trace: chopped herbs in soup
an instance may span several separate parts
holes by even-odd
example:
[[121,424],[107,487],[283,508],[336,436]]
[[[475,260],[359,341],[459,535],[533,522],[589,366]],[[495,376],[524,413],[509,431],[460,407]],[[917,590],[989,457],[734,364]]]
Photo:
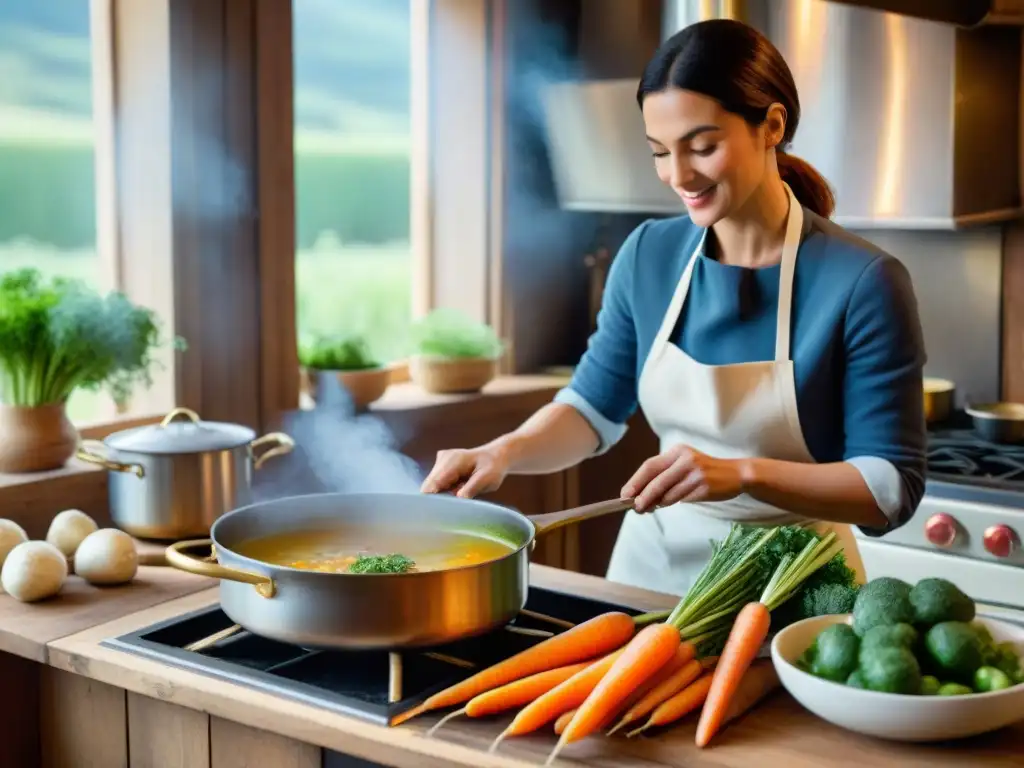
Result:
[[469,533],[418,530],[405,533],[384,530],[374,527],[351,527],[320,530],[306,530],[272,535],[251,540],[237,547],[238,554],[275,565],[323,572],[373,574],[434,571],[474,565],[502,558],[514,550],[506,543]]

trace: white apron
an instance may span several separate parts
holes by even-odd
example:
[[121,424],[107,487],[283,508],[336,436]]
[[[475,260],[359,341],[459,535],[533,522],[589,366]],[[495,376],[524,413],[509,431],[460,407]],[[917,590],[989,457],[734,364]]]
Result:
[[[794,366],[790,354],[791,311],[795,265],[803,226],[803,209],[787,185],[790,204],[781,263],[775,353],[775,360],[714,366],[695,361],[670,340],[688,293],[695,262],[703,250],[706,232],[688,261],[639,379],[639,404],[660,441],[661,452],[681,443],[715,458],[766,458],[791,462],[814,463],[803,436],[798,416]],[[681,503],[642,514],[627,513],[611,557],[607,578],[612,581],[673,594],[684,594],[711,556],[710,539],[724,539],[732,522],[773,525],[803,522],[807,519],[743,494],[729,501]],[[834,530],[843,544],[848,564],[864,582],[864,571],[853,532],[848,524],[814,523],[815,530]]]

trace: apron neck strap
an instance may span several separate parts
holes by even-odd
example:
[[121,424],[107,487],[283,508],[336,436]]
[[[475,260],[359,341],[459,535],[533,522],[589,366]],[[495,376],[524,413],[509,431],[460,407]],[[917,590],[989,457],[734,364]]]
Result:
[[[789,186],[784,183],[789,199],[789,210],[780,268],[780,278],[775,349],[775,362],[790,360],[790,336],[792,301],[795,265],[803,227],[803,210]],[[653,344],[652,349],[666,343],[675,326],[686,298],[696,260],[703,252],[708,232],[706,228],[691,255],[677,286],[665,317]]]
[[789,210],[780,267],[780,278],[778,299],[775,353],[775,362],[790,361],[790,344],[793,288],[796,260],[803,228],[803,209],[788,184],[783,183],[789,198]]

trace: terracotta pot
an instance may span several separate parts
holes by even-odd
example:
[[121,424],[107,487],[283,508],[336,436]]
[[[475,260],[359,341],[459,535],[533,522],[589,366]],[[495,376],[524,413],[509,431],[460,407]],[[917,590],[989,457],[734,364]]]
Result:
[[409,369],[411,380],[427,392],[438,394],[473,393],[479,391],[497,375],[498,361],[492,358],[451,358],[420,355],[413,355],[409,361]]
[[385,367],[371,369],[348,371],[328,371],[308,369],[301,369],[301,383],[302,391],[315,401],[318,401],[317,393],[324,394],[324,377],[331,377],[346,390],[356,411],[362,411],[383,396],[391,382],[391,371]]
[[24,407],[4,405],[0,404],[0,473],[27,473],[51,470],[63,467],[74,454],[78,444],[78,433],[67,417],[64,404]]

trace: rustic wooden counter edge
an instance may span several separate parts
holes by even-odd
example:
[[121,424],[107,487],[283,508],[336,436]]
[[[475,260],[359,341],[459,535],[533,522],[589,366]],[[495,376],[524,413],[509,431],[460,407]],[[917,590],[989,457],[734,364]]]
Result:
[[[447,764],[475,768],[524,768],[539,765],[555,740],[548,732],[506,742],[497,754],[487,754],[486,747],[508,720],[453,721],[431,739],[424,732],[437,719],[429,716],[394,729],[384,727],[101,646],[102,641],[217,602],[217,591],[206,589],[55,640],[49,644],[47,674],[95,681],[128,692],[129,700],[152,701],[178,713],[190,711],[209,714],[210,721],[242,723],[253,732],[269,732],[293,742],[308,744],[399,768],[428,768]],[[630,740],[600,738],[580,743],[566,751],[563,764],[618,766],[641,764],[701,768],[748,765],[825,766],[860,765],[893,766],[936,764],[1014,765],[1023,732],[1020,728],[952,745],[921,746],[889,743],[861,737],[838,729],[808,714],[782,692],[749,716],[733,724],[719,746],[702,751],[693,747],[693,725],[685,723],[655,738]],[[530,573],[534,584],[627,605],[643,610],[658,610],[672,605],[676,598],[613,584],[599,578],[533,565]],[[311,758],[297,765],[320,765]],[[123,696],[113,708],[124,710]]]
[[[535,752],[526,752],[527,762],[514,758],[523,752],[514,745],[492,756],[482,751],[480,743],[460,744],[445,738],[427,738],[424,732],[435,719],[425,718],[398,728],[389,728],[250,689],[100,645],[104,640],[217,603],[216,588],[187,595],[53,641],[48,647],[47,660],[51,667],[119,688],[237,722],[299,741],[399,768],[424,768],[434,765],[456,765],[474,768],[523,768],[537,764]],[[660,610],[674,605],[676,597],[610,584],[602,579],[532,564],[531,577],[534,584],[589,597],[628,605],[640,610]]]

